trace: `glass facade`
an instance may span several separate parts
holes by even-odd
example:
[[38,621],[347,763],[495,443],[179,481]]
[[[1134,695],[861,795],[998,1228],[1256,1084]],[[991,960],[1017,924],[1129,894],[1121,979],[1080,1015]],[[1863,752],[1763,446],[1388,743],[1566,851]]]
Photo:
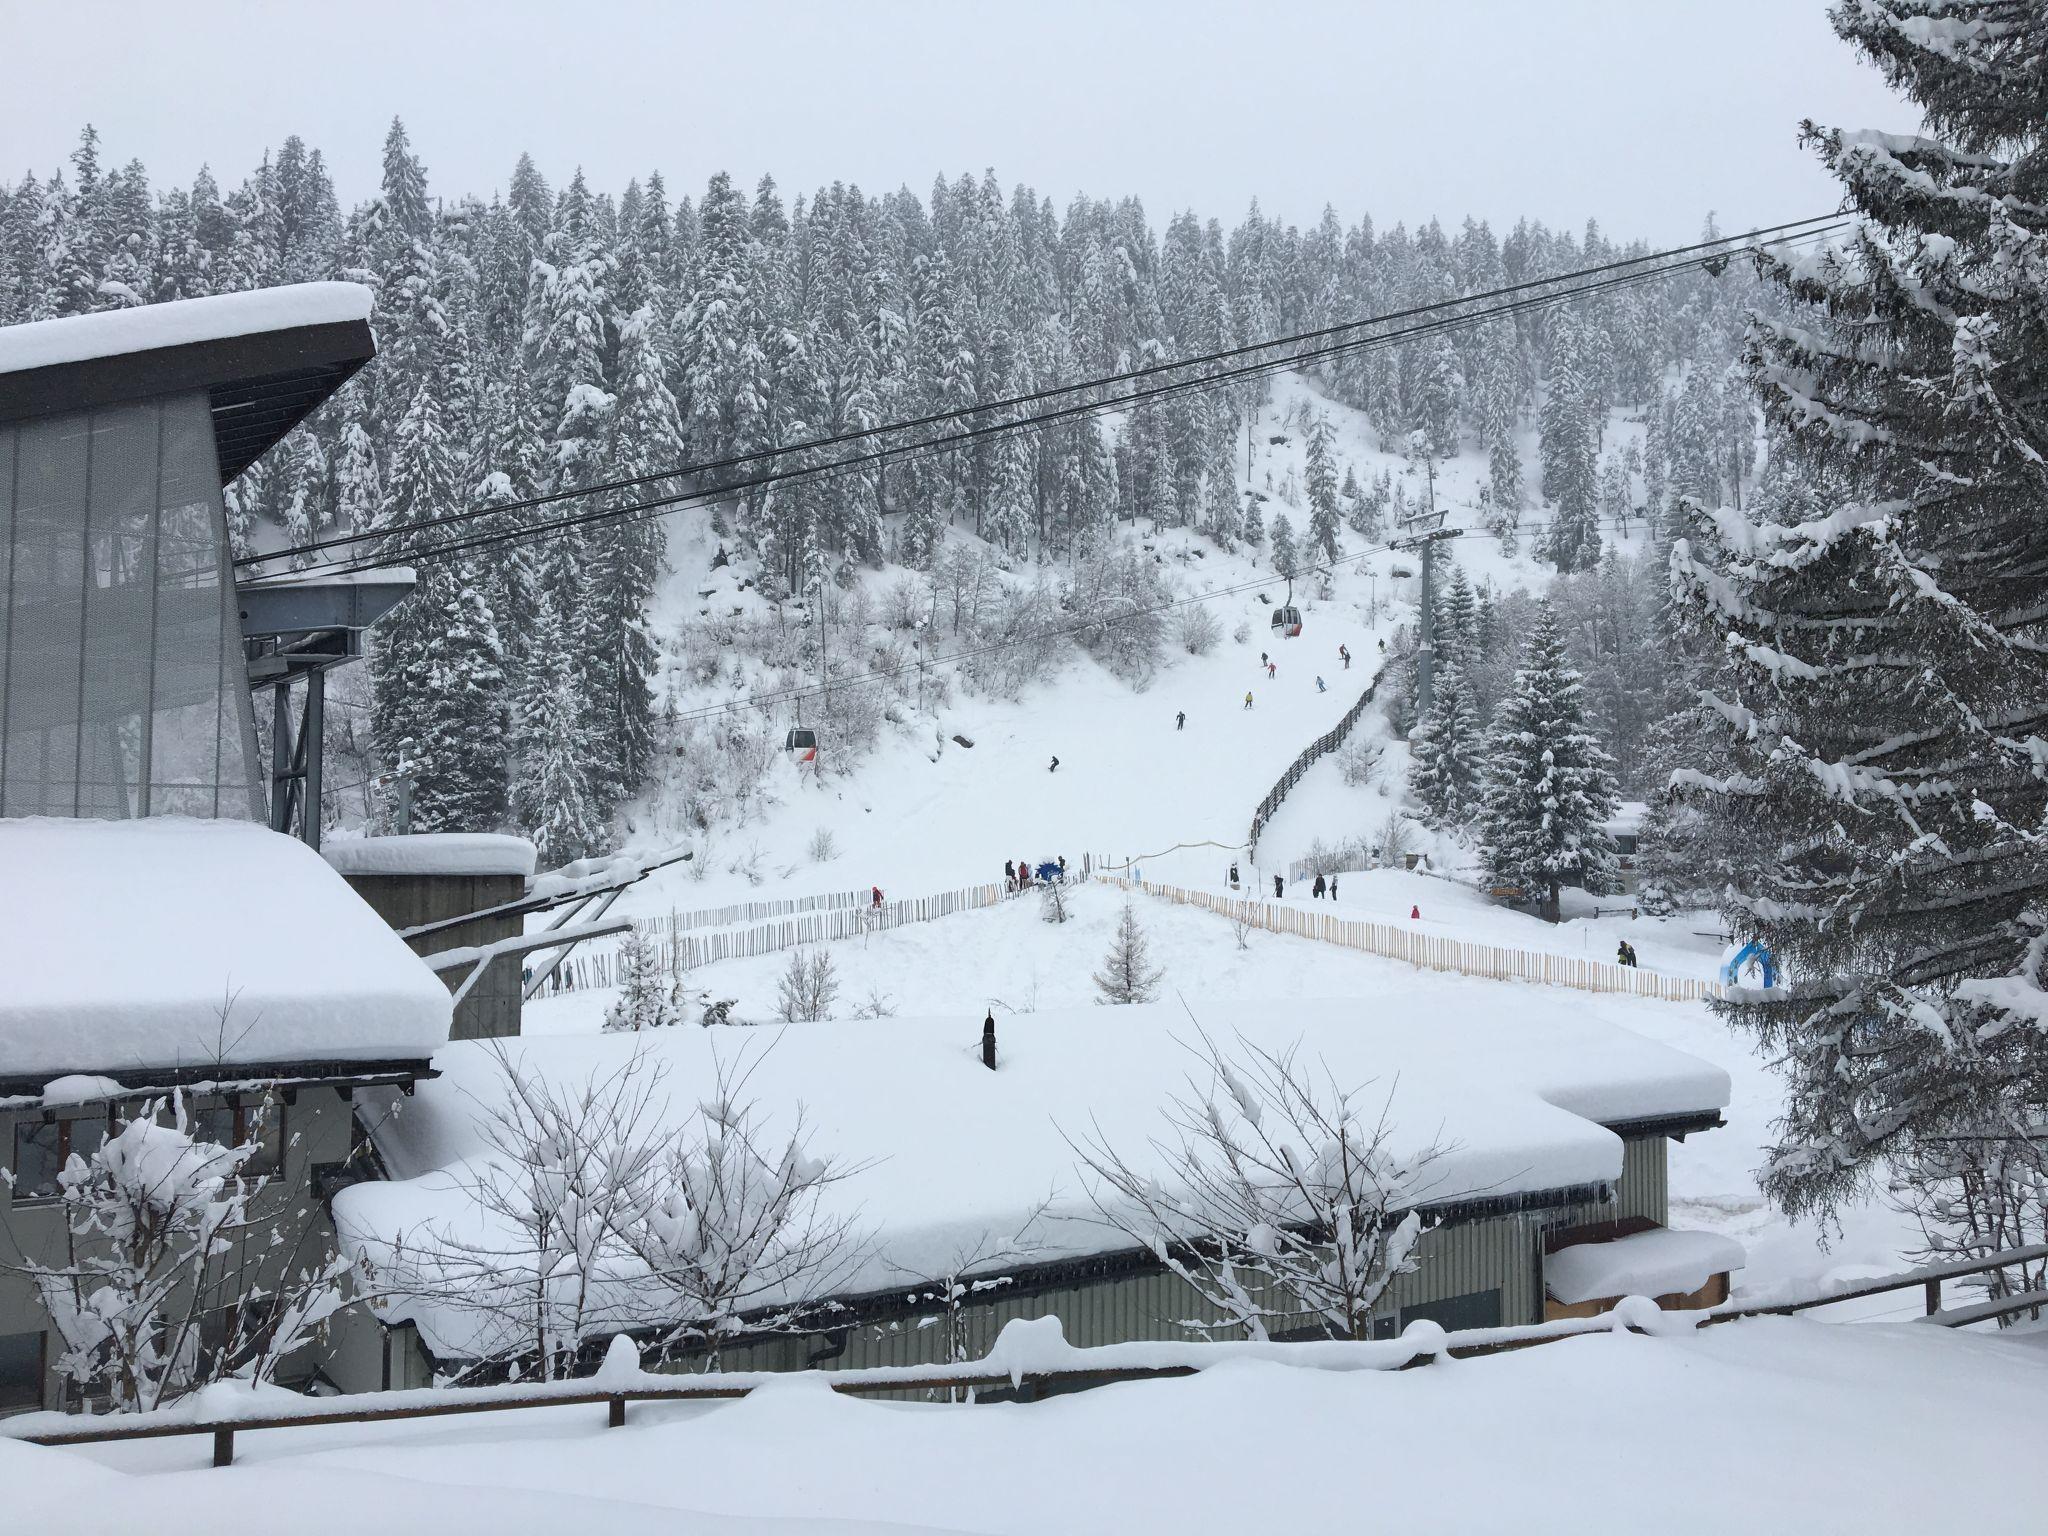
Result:
[[264,812],[208,400],[196,393],[0,425],[0,814],[119,818],[163,814],[260,819]]

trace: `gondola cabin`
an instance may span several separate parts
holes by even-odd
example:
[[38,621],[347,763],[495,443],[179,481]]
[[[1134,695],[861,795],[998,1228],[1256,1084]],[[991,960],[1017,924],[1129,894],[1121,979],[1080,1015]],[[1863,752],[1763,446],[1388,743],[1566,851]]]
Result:
[[784,750],[799,764],[814,764],[818,756],[818,743],[816,730],[810,728],[796,727],[787,731]]
[[1303,624],[1299,608],[1292,605],[1284,605],[1275,609],[1272,614],[1271,625],[1275,637],[1295,638],[1302,634]]

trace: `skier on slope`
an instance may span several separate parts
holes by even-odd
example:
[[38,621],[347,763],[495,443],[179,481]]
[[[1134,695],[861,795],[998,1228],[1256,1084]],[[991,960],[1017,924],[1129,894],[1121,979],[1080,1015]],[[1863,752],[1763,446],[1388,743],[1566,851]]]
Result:
[[1320,899],[1325,895],[1327,884],[1324,875],[1318,872],[1313,883],[1311,895],[1313,899]]
[[1049,772],[1056,772],[1060,761],[1057,755],[1052,755],[1049,767]]
[[1014,861],[1006,860],[1005,867],[1005,874],[1006,884],[1009,890],[1013,891],[1017,890],[1017,882],[1016,867]]
[[1281,899],[1284,895],[1284,880],[1282,875],[1276,873],[1273,877],[1275,899]]
[[1351,656],[1348,649],[1348,645],[1340,644],[1339,651],[1339,655],[1345,669],[1349,668],[1351,661]]
[[1184,710],[1177,712],[1176,718],[1176,731],[1184,730],[1186,715]]
[[1322,693],[1327,691],[1325,681],[1318,675],[1315,680],[1318,693]]
[[1277,663],[1270,661],[1267,664],[1267,669],[1269,680],[1277,676]]
[[1244,697],[1243,709],[1249,711],[1254,708],[1252,691],[1247,691]]
[[871,906],[873,910],[880,911],[883,905],[883,894],[878,885],[871,886]]

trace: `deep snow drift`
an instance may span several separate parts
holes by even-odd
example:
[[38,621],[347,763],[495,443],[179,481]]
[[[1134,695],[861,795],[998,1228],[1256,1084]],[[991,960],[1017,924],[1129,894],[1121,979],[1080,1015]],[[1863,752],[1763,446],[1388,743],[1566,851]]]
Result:
[[21,1528],[205,1533],[272,1523],[281,1508],[306,1535],[487,1529],[513,1536],[635,1529],[745,1536],[864,1531],[1252,1533],[1297,1528],[1578,1534],[1589,1531],[1922,1533],[1956,1528],[1958,1507],[1984,1528],[2026,1529],[2048,1495],[2048,1461],[2026,1452],[2025,1434],[2048,1414],[2048,1352],[2015,1341],[1911,1325],[1860,1329],[1768,1318],[1663,1338],[1608,1334],[1400,1373],[1319,1371],[1256,1363],[1222,1365],[1187,1380],[1119,1385],[1027,1405],[921,1406],[853,1401],[796,1378],[725,1406],[634,1405],[626,1429],[608,1430],[595,1406],[244,1434],[232,1471],[206,1470],[203,1436],[54,1451],[0,1441],[0,1475]]

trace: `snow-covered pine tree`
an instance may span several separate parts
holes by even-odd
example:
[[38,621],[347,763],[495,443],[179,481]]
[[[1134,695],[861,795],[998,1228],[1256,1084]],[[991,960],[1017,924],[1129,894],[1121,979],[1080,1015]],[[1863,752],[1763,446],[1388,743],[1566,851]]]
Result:
[[1448,577],[1437,600],[1433,637],[1437,661],[1444,667],[1465,667],[1477,660],[1477,601],[1475,593],[1461,565],[1451,561]]
[[[408,758],[423,740],[434,711],[432,662],[444,616],[432,609],[429,592],[416,593],[373,632],[371,659],[375,709],[372,734],[379,755],[392,766]],[[395,433],[391,471],[376,526],[402,536],[404,530],[445,511],[452,504],[453,466],[435,384],[430,377],[417,387]]]
[[1459,369],[1457,353],[1449,338],[1439,335],[1426,344],[1420,372],[1419,425],[1429,452],[1439,459],[1455,457],[1459,444],[1459,417],[1465,391],[1465,381]]
[[1835,7],[1832,24],[1925,114],[1929,137],[1805,126],[1803,136],[1841,181],[1858,220],[1846,249],[1774,262],[1769,271],[1799,309],[1753,328],[1747,366],[1771,425],[1799,451],[1825,505],[1819,515],[1717,514],[1715,537],[1674,548],[1674,577],[1692,619],[1733,673],[1702,696],[1727,724],[1718,764],[1685,782],[1764,855],[1723,904],[1739,935],[1764,942],[1781,966],[1778,988],[1736,990],[1724,1013],[1759,1039],[1788,1076],[1786,1111],[1763,1187],[1790,1211],[1829,1210],[1859,1189],[1879,1162],[2018,1134],[2036,1149],[2047,1114],[2048,848],[2041,835],[2048,792],[2048,611],[2039,600],[2048,563],[2048,221],[2041,190],[2048,121],[2048,10],[2039,4],[1874,0]]
[[1291,523],[1284,512],[1275,514],[1271,529],[1271,552],[1274,570],[1291,580],[1296,576],[1300,560]]
[[633,1032],[673,1026],[681,1021],[681,1013],[672,982],[652,943],[637,925],[622,935],[618,947],[618,996],[607,1011],[602,1027],[605,1032]]
[[1571,664],[1555,612],[1543,602],[1522,654],[1513,689],[1497,710],[1488,739],[1482,815],[1482,857],[1495,880],[1540,898],[1546,919],[1559,921],[1559,888],[1569,882],[1597,895],[1615,888],[1615,846],[1604,828],[1618,801],[1609,760],[1585,721],[1582,677]]
[[415,828],[421,831],[498,831],[508,816],[507,729],[502,648],[495,623],[472,572],[453,559],[433,562],[410,601],[434,616],[439,631],[426,660],[424,710],[411,763],[416,777],[413,804]]
[[514,733],[520,763],[513,794],[514,819],[536,843],[543,866],[552,866],[590,855],[605,844],[607,828],[594,779],[601,770],[589,746],[585,703],[569,625],[563,620],[552,586],[543,585],[540,590],[531,668]]
[[1100,969],[1091,977],[1102,996],[1098,1001],[1119,1005],[1151,1001],[1164,970],[1151,965],[1149,943],[1131,902],[1127,900],[1122,907],[1112,945]]
[[1468,824],[1477,801],[1486,759],[1485,743],[1467,676],[1456,664],[1446,664],[1434,679],[1429,708],[1410,736],[1410,787],[1433,826],[1457,829]]
[[1326,414],[1319,412],[1309,426],[1306,439],[1305,490],[1309,512],[1306,553],[1311,561],[1335,561],[1340,554],[1339,533],[1341,514],[1338,485],[1331,448],[1334,434]]
[[1259,492],[1248,490],[1245,494],[1242,528],[1243,536],[1247,544],[1255,549],[1265,539],[1265,530],[1261,508],[1263,499]]
[[1242,511],[1230,454],[1226,453],[1213,462],[1204,483],[1203,502],[1205,523],[1211,536],[1220,547],[1226,550],[1233,549],[1242,531]]
[[[646,609],[666,558],[662,522],[644,515],[594,529],[585,552],[587,599],[576,628],[591,692],[591,734],[613,799],[632,796],[644,782],[654,745],[653,701],[649,685],[657,656],[646,626]],[[676,403],[667,386],[652,311],[644,307],[625,320],[619,335],[616,407],[610,415],[605,474],[615,479],[641,479],[677,464],[683,457]],[[664,481],[643,481],[613,496],[614,505],[629,506],[664,486]]]

